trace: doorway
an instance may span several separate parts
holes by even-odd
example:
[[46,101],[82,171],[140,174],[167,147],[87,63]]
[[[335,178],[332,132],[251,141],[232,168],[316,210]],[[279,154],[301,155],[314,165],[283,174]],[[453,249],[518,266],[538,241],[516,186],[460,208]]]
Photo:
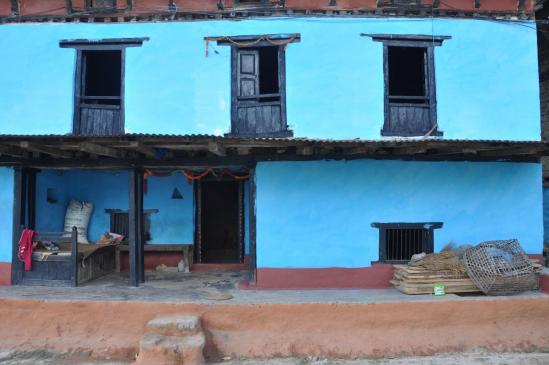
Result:
[[243,189],[242,182],[231,180],[205,180],[196,183],[197,213],[196,220],[197,225],[196,236],[195,262],[200,263],[224,264],[243,263]]

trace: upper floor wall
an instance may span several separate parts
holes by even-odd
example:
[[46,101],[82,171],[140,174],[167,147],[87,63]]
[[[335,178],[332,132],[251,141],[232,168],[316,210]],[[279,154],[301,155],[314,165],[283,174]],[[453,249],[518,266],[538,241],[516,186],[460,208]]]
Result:
[[224,20],[188,22],[97,24],[9,24],[0,26],[0,134],[66,134],[72,132],[76,54],[75,50],[58,47],[61,39],[91,39],[148,37],[141,47],[127,49],[125,55],[125,131],[129,133],[223,134],[231,131],[231,47],[209,43],[209,54],[205,56],[204,37],[271,34],[300,34],[301,42],[287,45],[285,52],[287,124],[295,137],[349,139],[353,138],[380,139],[385,117],[385,100],[383,44],[361,34],[387,34],[451,36],[442,45],[434,48],[434,80],[436,88],[438,130],[448,139],[540,140],[540,111],[535,23],[471,19],[373,18],[267,18],[239,21]]

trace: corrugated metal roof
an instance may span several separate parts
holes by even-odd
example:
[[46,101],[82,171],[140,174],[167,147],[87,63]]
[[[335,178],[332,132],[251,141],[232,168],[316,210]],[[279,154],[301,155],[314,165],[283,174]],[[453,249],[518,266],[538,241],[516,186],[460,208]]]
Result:
[[14,139],[19,140],[46,139],[60,139],[68,141],[73,140],[75,141],[93,138],[109,140],[152,139],[179,139],[193,141],[203,140],[208,139],[222,141],[251,141],[294,142],[328,144],[360,144],[364,143],[369,144],[384,144],[393,142],[404,143],[419,143],[423,142],[436,143],[488,143],[511,144],[537,144],[544,143],[540,140],[509,140],[487,139],[455,139],[433,138],[411,137],[407,138],[403,137],[385,137],[381,139],[363,139],[359,138],[349,139],[314,138],[302,137],[292,137],[288,138],[268,137],[242,138],[230,136],[223,136],[207,134],[165,134],[143,133],[128,133],[123,135],[84,135],[62,134],[35,134],[31,135],[15,134],[0,134],[0,140]]

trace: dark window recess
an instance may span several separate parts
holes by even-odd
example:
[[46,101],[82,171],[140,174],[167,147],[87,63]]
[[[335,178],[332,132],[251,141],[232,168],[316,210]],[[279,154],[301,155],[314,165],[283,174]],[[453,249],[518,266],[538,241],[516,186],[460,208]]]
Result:
[[[110,216],[110,232],[120,234],[124,236],[126,241],[129,236],[129,215],[128,211],[126,211],[115,209],[106,209],[106,211]],[[145,241],[148,241],[152,239],[151,232],[151,224],[150,215],[159,211],[155,209],[144,210],[143,216],[144,234]]]
[[434,249],[434,229],[442,227],[442,223],[438,222],[432,223],[372,223],[373,227],[379,228],[379,261],[384,262],[393,263],[408,262],[414,254],[423,253],[432,253]]
[[81,97],[85,103],[90,104],[120,105],[121,91],[121,71],[122,67],[121,62],[121,50],[113,51],[83,51],[83,62],[85,65],[85,72],[83,78],[83,93]]
[[442,136],[442,132],[438,130],[436,101],[434,47],[442,45],[443,41],[450,38],[446,36],[404,35],[374,35],[362,34],[371,37],[375,41],[383,42],[385,89],[385,110],[384,123],[381,132],[382,136]]
[[116,8],[116,0],[86,0],[86,8],[91,9],[111,9]]
[[392,103],[409,103],[426,104],[428,100],[427,96],[425,67],[426,49],[422,47],[388,47],[389,67],[389,101]]

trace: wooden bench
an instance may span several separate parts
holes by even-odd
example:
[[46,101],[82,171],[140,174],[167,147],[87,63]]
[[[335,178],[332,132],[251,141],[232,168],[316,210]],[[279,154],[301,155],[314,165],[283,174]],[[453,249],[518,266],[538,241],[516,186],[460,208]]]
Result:
[[[184,268],[184,272],[189,272],[192,260],[193,244],[144,244],[144,252],[181,252],[183,255]],[[121,265],[120,262],[120,258],[121,252],[129,252],[129,246],[126,244],[122,244],[117,246],[115,260],[116,272],[120,272]]]

